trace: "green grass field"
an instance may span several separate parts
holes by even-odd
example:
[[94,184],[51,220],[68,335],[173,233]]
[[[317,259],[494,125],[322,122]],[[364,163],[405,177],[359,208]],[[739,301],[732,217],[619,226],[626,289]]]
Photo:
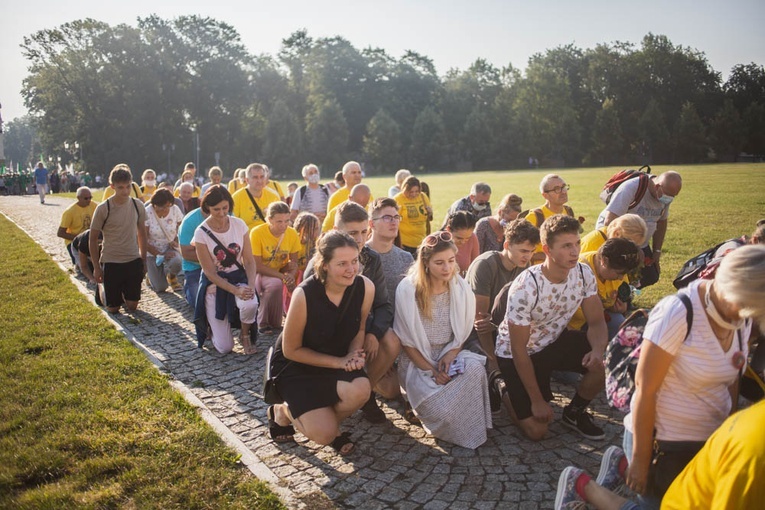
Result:
[[[669,224],[662,255],[662,277],[659,283],[645,290],[636,302],[640,306],[652,306],[662,297],[675,291],[671,283],[684,261],[725,239],[752,233],[757,220],[765,218],[765,164],[718,164],[689,166],[655,166],[651,172],[657,174],[670,169],[679,171],[684,179],[683,191],[671,206]],[[506,193],[515,193],[524,198],[523,209],[539,207],[544,203],[538,188],[541,178],[548,173],[559,173],[571,186],[569,203],[576,213],[585,217],[585,232],[594,229],[597,218],[604,205],[597,196],[610,175],[623,168],[612,167],[589,169],[519,171],[495,171],[417,175],[430,186],[435,219],[433,227],[438,228],[448,208],[454,200],[468,194],[471,184],[482,180],[492,186],[492,207],[496,206]],[[375,197],[386,196],[388,188],[393,184],[393,176],[365,178]]]
[[0,508],[40,509],[69,508],[146,508],[169,509],[224,508],[283,508],[278,499],[239,462],[238,454],[228,448],[188,402],[168,384],[167,379],[82,295],[42,249],[7,219],[0,215],[0,224],[5,236],[0,252],[4,262],[0,268],[0,367]]

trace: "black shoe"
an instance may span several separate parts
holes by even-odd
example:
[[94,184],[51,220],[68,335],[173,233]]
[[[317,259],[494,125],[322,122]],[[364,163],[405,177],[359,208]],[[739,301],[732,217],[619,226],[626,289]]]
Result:
[[562,415],[562,421],[564,425],[576,431],[585,438],[596,440],[604,439],[605,437],[604,431],[593,423],[592,417],[587,411],[583,411],[576,415],[570,412],[568,408],[565,408]]
[[384,412],[380,409],[377,403],[374,393],[371,393],[369,400],[364,405],[361,409],[364,418],[371,423],[375,424],[384,422],[386,420],[386,416]]
[[496,413],[501,411],[502,388],[503,384],[501,373],[498,371],[493,371],[489,377],[489,392],[491,413]]

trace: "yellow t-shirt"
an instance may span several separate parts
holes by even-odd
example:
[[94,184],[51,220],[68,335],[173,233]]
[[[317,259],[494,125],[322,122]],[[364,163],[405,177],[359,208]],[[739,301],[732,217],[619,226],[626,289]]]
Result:
[[[195,196],[196,198],[200,197],[201,193],[201,188],[195,185],[194,186],[194,190],[192,194],[193,199]],[[174,197],[179,198],[180,194],[180,187],[175,189],[173,193]]]
[[329,198],[328,202],[327,211],[329,212],[343,202],[347,200],[350,194],[350,189],[346,187],[343,187],[334,192]]
[[[64,212],[61,219],[60,227],[65,228],[67,233],[77,235],[90,228],[91,221],[98,203],[92,201],[85,207],[81,207],[76,203],[69,206]],[[65,245],[71,244],[71,240],[65,239]]]
[[607,239],[607,227],[600,227],[602,228],[592,231],[581,238],[581,253],[592,252],[598,251],[599,248],[604,244]]
[[327,214],[322,224],[322,233],[328,232],[334,228],[335,221],[337,210],[339,205],[330,210]]
[[[593,271],[596,277],[596,282],[599,296],[603,305],[604,310],[613,307],[616,301],[618,288],[625,282],[628,283],[628,279],[626,276],[619,280],[601,280],[598,276],[595,266],[595,256],[597,252],[580,253],[579,261],[588,265]],[[581,307],[579,307],[568,324],[569,329],[580,330],[586,322],[584,314]]]
[[276,192],[280,199],[280,200],[284,200],[285,196],[282,187],[278,181],[273,180],[269,179],[267,186],[275,192]]
[[676,478],[663,497],[661,505],[662,510],[709,509],[745,509],[762,508],[765,498],[765,438],[761,427],[765,421],[765,400],[760,402],[727,418],[719,428],[712,434],[703,447],[694,458]]
[[421,192],[418,197],[411,199],[407,198],[404,192],[400,192],[393,197],[399,206],[399,213],[402,218],[399,225],[399,229],[402,245],[409,247],[418,247],[427,234],[428,218],[428,212],[426,208],[430,206],[430,202],[426,194]]
[[[141,200],[143,193],[141,192],[140,187],[137,183],[131,182],[132,191],[130,195]],[[104,191],[103,197],[102,198],[102,202],[106,201],[110,197],[114,196],[115,192],[113,188],[108,184]]]
[[266,210],[269,204],[279,201],[278,194],[267,188],[263,188],[260,197],[253,197],[259,208],[263,216],[262,218],[259,216],[248,195],[248,186],[237,191],[232,197],[234,202],[233,215],[242,219],[247,225],[249,229],[263,224],[265,221]]
[[[534,225],[538,228],[541,228],[541,223],[537,224],[537,218],[535,213],[535,209],[531,209],[525,219]],[[537,209],[540,209],[543,215],[543,221],[556,214],[559,214],[552,211],[545,205]],[[541,241],[536,247],[534,253],[542,253],[543,251]],[[532,263],[534,265],[542,263],[542,260],[539,260]],[[565,208],[563,215],[567,213]]]
[[304,272],[307,266],[308,261],[310,260],[308,250],[308,245],[300,243],[300,248],[298,251],[298,271]]
[[281,242],[271,232],[268,224],[263,224],[253,228],[250,232],[250,240],[254,256],[260,256],[265,265],[275,270],[279,270],[289,262],[291,254],[297,254],[301,247],[298,233],[294,228],[288,227]]
[[157,187],[155,186],[147,186],[145,185],[138,188],[142,190],[142,194],[140,198],[145,203],[149,202],[150,199],[154,192],[156,191]]
[[232,179],[228,184],[227,188],[230,194],[232,195],[238,191],[239,190],[247,186],[247,182],[246,181],[242,182],[241,180],[237,179]]

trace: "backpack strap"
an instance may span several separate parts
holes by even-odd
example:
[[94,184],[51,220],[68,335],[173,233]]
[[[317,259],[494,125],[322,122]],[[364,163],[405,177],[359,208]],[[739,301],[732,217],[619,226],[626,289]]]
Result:
[[233,259],[233,262],[238,268],[246,273],[245,269],[239,261],[230,252],[212,232],[204,225],[200,225],[200,229],[204,231],[216,244],[216,245],[223,250],[227,257],[232,255]]
[[693,322],[693,308],[692,303],[690,297],[687,293],[683,292],[678,292],[676,295],[678,299],[682,302],[686,309],[686,322],[687,330],[683,341],[687,340],[691,330]]
[[632,201],[628,206],[628,210],[632,209],[640,203],[644,197],[651,179],[649,173],[644,173],[639,171],[638,178],[638,187],[635,196]]
[[608,239],[608,235],[601,230],[599,229],[597,230],[602,237],[604,241],[607,241]]
[[566,215],[573,217],[574,217],[574,213],[572,208],[570,206],[566,205],[563,206]]

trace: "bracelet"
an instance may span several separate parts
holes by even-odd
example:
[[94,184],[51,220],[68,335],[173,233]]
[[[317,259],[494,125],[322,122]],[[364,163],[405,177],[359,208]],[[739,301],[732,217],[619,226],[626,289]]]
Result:
[[653,251],[654,253],[658,253],[661,254],[662,252],[662,250],[658,249],[654,249]]

